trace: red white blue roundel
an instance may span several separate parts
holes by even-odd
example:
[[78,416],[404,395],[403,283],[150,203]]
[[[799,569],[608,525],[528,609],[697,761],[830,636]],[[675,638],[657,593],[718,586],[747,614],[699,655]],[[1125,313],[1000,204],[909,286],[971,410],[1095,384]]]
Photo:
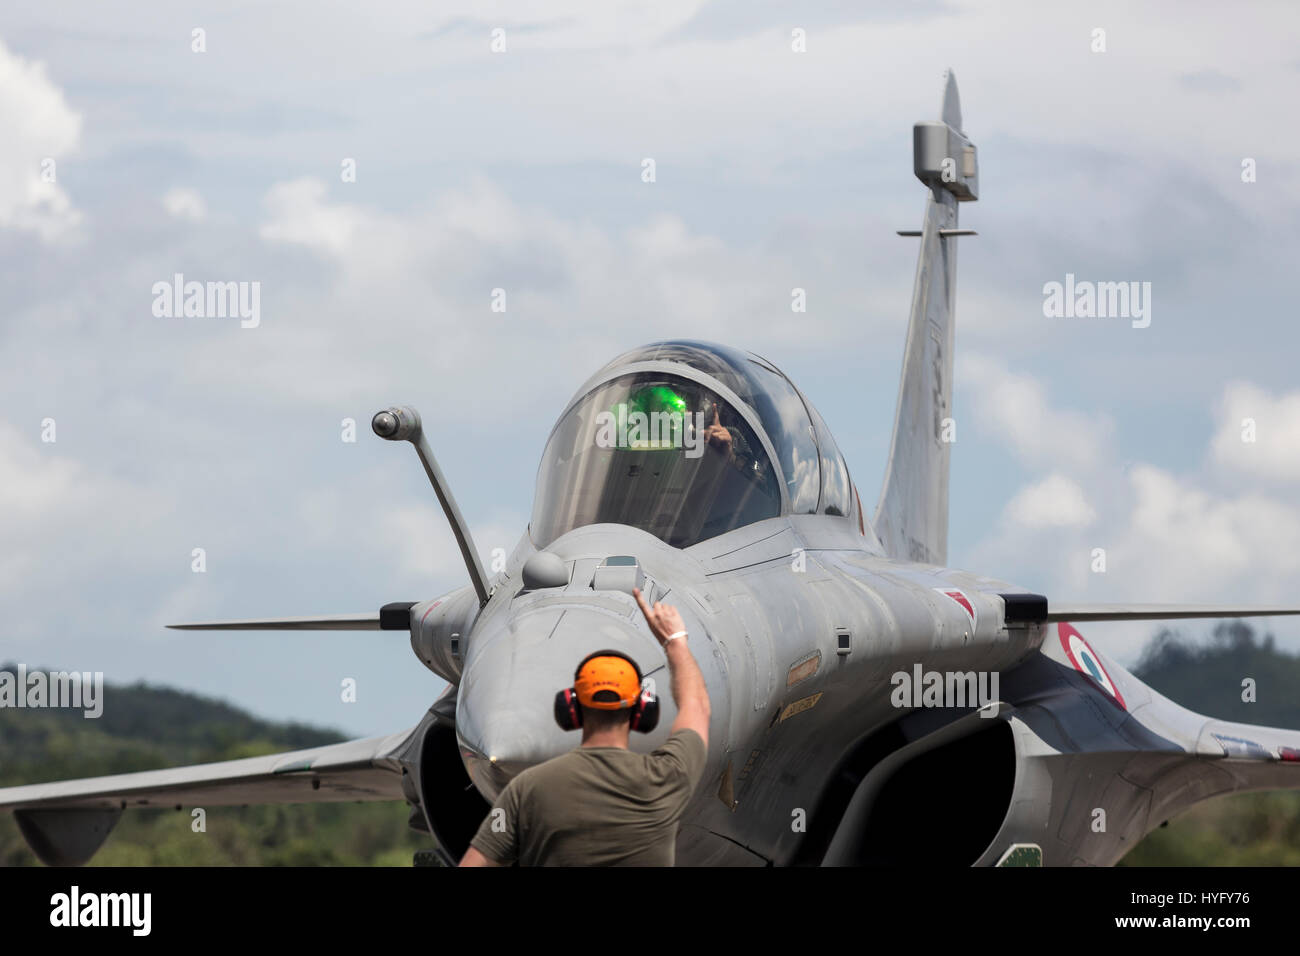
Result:
[[1122,709],[1127,709],[1122,695],[1107,673],[1099,658],[1076,629],[1068,623],[1060,622],[1058,626],[1058,634],[1063,649],[1073,667],[1090,678],[1115,700]]

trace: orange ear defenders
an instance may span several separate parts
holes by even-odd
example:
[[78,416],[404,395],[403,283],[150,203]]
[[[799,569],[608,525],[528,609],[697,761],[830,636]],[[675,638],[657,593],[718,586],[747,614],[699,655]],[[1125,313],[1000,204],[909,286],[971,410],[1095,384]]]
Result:
[[588,655],[575,670],[574,686],[557,692],[554,705],[554,716],[558,725],[565,731],[582,728],[582,706],[602,710],[631,709],[630,729],[650,734],[657,725],[659,717],[659,702],[655,696],[642,691],[642,677],[639,668],[631,658],[619,651],[604,650]]

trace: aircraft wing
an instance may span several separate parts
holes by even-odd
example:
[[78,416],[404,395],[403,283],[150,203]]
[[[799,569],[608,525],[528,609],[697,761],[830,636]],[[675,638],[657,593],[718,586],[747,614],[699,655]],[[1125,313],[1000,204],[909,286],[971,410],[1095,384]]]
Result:
[[396,757],[411,734],[410,729],[390,736],[356,740],[299,751],[192,766],[29,785],[0,789],[0,810],[13,811],[25,838],[42,861],[50,865],[78,865],[89,859],[107,837],[123,809],[229,806],[247,804],[403,800],[402,769]]
[[409,730],[386,737],[368,738],[299,751],[192,766],[36,784],[0,789],[0,811],[33,808],[96,808],[196,806],[218,806],[263,803],[403,799],[400,783],[401,769],[392,753],[411,734]]
[[1219,605],[1145,604],[1068,604],[1051,602],[1045,620],[1051,622],[1123,621],[1209,618],[1270,617],[1275,616],[1300,615],[1300,607],[1263,605],[1255,606]]
[[[172,629],[201,630],[375,630],[386,629],[381,627],[381,614],[373,612],[347,615],[330,615],[287,618],[254,619],[165,625]],[[402,630],[409,625],[405,622],[401,622]]]
[[[1038,847],[1044,865],[1114,865],[1150,831],[1204,799],[1255,790],[1300,789],[1300,731],[1234,722],[1197,713],[1160,694],[1114,660],[1096,650],[1070,622],[1052,623],[1039,653],[1003,676],[1000,689],[1012,735],[1017,766],[1006,778],[1011,795],[1002,830],[979,861],[987,865],[998,864],[1013,847],[1026,843]],[[1242,675],[1221,675],[1234,686]],[[1225,608],[1213,608],[1213,616],[1223,616]],[[1276,614],[1279,608],[1251,609]]]

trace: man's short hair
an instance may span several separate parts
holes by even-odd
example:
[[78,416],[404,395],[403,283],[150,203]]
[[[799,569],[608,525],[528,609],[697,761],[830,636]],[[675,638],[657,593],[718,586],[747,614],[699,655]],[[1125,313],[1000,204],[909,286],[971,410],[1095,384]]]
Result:
[[583,724],[584,729],[595,731],[615,730],[629,725],[634,708],[626,708],[615,710],[602,710],[582,706]]

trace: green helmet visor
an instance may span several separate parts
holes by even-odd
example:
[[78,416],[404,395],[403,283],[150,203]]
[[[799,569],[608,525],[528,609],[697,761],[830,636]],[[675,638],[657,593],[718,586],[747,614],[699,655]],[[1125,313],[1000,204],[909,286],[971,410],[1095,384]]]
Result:
[[691,427],[692,419],[687,398],[667,385],[655,384],[637,389],[627,396],[626,401],[609,409],[616,418],[622,417],[631,426],[627,448],[645,451],[659,450],[668,451],[683,448],[684,430]]

